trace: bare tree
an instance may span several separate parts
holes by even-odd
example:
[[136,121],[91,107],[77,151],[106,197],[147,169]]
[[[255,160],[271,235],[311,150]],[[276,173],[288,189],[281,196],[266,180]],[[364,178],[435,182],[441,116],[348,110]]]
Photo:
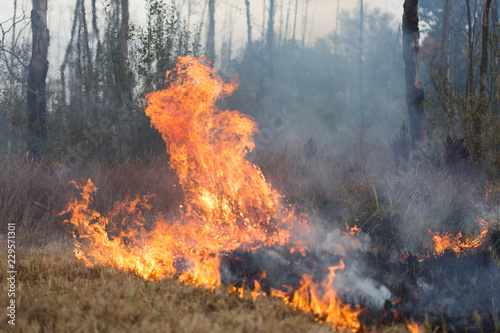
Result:
[[338,46],[338,40],[339,18],[340,4],[340,0],[337,0],[336,19],[336,24],[334,42],[334,53],[337,54]]
[[46,120],[46,79],[49,65],[48,60],[49,32],[47,25],[47,0],[32,0],[31,20],[32,26],[32,52],[31,61],[29,66],[27,104],[28,118],[28,127],[27,148],[35,156],[40,157],[47,137]]
[[483,124],[484,118],[487,113],[488,106],[487,89],[487,76],[489,56],[488,54],[489,38],[489,24],[491,4],[491,0],[485,0],[483,15],[482,30],[482,36],[481,59],[479,70],[479,90],[480,100],[474,113],[472,119],[472,141],[473,159],[475,162],[479,162],[482,154],[482,140]]
[[129,28],[129,0],[121,0],[121,21],[119,30],[118,35],[118,41],[121,55],[122,59],[122,64],[126,64],[128,57],[128,45],[127,36]]
[[406,99],[409,115],[409,126],[411,139],[413,143],[423,140],[424,136],[422,125],[424,110],[424,92],[422,88],[419,63],[419,27],[418,4],[418,0],[405,0],[404,5],[403,26],[403,56],[405,64]]
[[269,73],[271,78],[273,78],[274,72],[273,74],[274,68],[273,69],[274,55],[274,41],[275,37],[274,30],[275,5],[275,0],[270,0],[269,15],[268,21],[267,40],[267,47],[269,58],[269,68],[270,72]]
[[214,38],[215,40],[215,0],[208,0],[209,12],[209,21],[207,38],[206,49],[206,56],[208,60],[213,62],[215,59],[215,43]]
[[482,48],[481,52],[480,75],[480,97],[486,99],[487,81],[488,60],[489,32],[489,21],[491,5],[491,0],[486,0],[485,3],[483,20],[482,31]]
[[305,43],[305,39],[307,26],[308,12],[309,4],[309,0],[306,0],[304,17],[303,22],[303,28],[301,46],[302,52],[304,51]]
[[294,21],[293,25],[292,40],[295,41],[296,27],[298,11],[298,0],[295,0],[295,8]]
[[453,26],[455,19],[455,12],[456,0],[443,0],[443,21],[440,56],[440,71],[446,78],[446,85],[445,90],[449,96],[453,94],[452,89],[454,82],[454,65],[453,61],[454,51],[454,37]]
[[471,10],[470,0],[466,0],[467,15],[468,33],[468,68],[469,66],[468,75],[468,81],[467,88],[469,94],[473,94],[475,91],[475,68],[474,64],[475,40],[475,36],[474,31],[475,23],[472,18],[476,16],[474,11],[474,16]]
[[246,10],[247,29],[247,39],[248,37],[247,47],[249,47],[250,49],[252,42],[252,28],[251,23],[250,6],[250,2],[249,0],[245,0]]
[[492,27],[493,43],[493,52],[492,56],[493,68],[493,92],[494,101],[493,102],[495,106],[494,110],[498,110],[498,106],[500,95],[498,84],[498,78],[494,75],[498,76],[500,72],[500,62],[499,60],[500,52],[499,19],[499,0],[492,0],[491,9]]
[[359,54],[359,87],[360,105],[361,123],[362,133],[364,133],[364,103],[363,70],[363,58],[364,26],[364,5],[363,0],[360,0],[360,15],[359,38],[359,43],[360,47]]
[[277,45],[278,47],[281,45],[283,29],[284,20],[283,15],[284,17],[283,4],[283,0],[280,0],[280,7],[279,5],[280,16],[279,33]]
[[286,19],[285,27],[284,38],[285,44],[287,43],[288,37],[289,21],[291,9],[291,1],[289,0],[288,3]]

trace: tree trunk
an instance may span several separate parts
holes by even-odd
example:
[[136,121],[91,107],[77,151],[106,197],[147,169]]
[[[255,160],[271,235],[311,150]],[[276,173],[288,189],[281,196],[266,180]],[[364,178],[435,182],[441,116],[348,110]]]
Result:
[[47,0],[32,0],[31,20],[32,26],[32,52],[31,61],[29,67],[27,100],[28,122],[27,148],[35,157],[40,157],[47,137],[46,122],[46,80],[48,69],[48,60],[49,32],[47,26]]
[[290,16],[291,8],[291,1],[289,0],[288,2],[287,13],[285,27],[284,38],[284,42],[285,46],[286,46],[288,39],[289,20]]
[[493,80],[494,80],[493,89],[494,89],[493,93],[494,101],[493,99],[494,108],[492,108],[498,112],[499,99],[500,95],[498,84],[498,76],[500,72],[500,63],[499,59],[500,53],[500,45],[499,26],[498,28],[499,21],[499,17],[498,13],[499,7],[499,0],[492,0],[491,9],[491,13],[493,28],[492,27],[493,33],[493,67],[494,65],[493,72],[494,73]]
[[441,72],[446,78],[446,85],[445,90],[450,96],[452,93],[452,89],[454,82],[454,68],[453,60],[454,50],[454,43],[453,24],[455,20],[455,5],[456,0],[443,0],[443,22],[441,43],[440,68]]
[[295,43],[296,37],[295,38],[296,33],[296,25],[297,21],[298,7],[298,0],[296,0],[295,3],[295,8],[294,21],[293,26],[292,39]]
[[474,57],[475,45],[474,32],[474,28],[470,3],[470,0],[466,0],[467,15],[468,31],[468,57],[469,65],[468,63],[469,68],[468,79],[468,91],[469,95],[475,94],[475,74]]
[[246,10],[247,28],[247,36],[248,40],[247,45],[248,48],[251,48],[252,40],[252,28],[251,23],[250,6],[250,2],[249,0],[245,0]]
[[[11,70],[14,70],[15,62],[15,58],[14,53],[15,55],[16,41],[16,29],[17,7],[17,0],[14,0],[14,7],[12,21],[12,30],[11,51],[11,55],[10,64]],[[9,123],[8,130],[7,155],[10,156],[12,151],[12,144],[13,132],[12,127]],[[10,74],[9,87],[9,91],[14,91],[15,87],[15,76]],[[7,118],[10,124],[11,120],[15,113],[15,109],[10,107],[7,111]]]
[[409,126],[411,139],[413,143],[420,142],[424,139],[422,124],[424,113],[424,92],[422,88],[419,64],[419,28],[418,5],[418,0],[405,0],[404,5],[403,26],[403,56],[405,64],[406,99],[409,115]]
[[303,31],[301,45],[301,52],[303,53],[305,45],[305,40],[307,25],[308,14],[309,0],[306,0],[305,9],[305,11],[303,23]]
[[489,20],[491,4],[491,0],[486,0],[485,4],[483,20],[482,33],[482,47],[480,69],[480,94],[481,98],[486,98],[487,80],[488,58],[488,54],[489,24]]
[[364,98],[363,75],[364,77],[363,68],[363,58],[364,26],[364,5],[363,0],[360,0],[360,15],[359,38],[359,43],[360,47],[359,54],[359,85],[360,107],[361,123],[362,133],[364,133]]
[[215,24],[215,0],[209,0],[209,20],[208,31],[206,49],[206,55],[207,59],[213,63],[215,59]]
[[473,131],[472,135],[473,153],[473,158],[475,162],[479,162],[481,155],[482,131],[484,116],[486,115],[488,103],[487,98],[487,78],[488,62],[489,20],[490,16],[491,0],[486,0],[484,10],[482,30],[482,44],[480,69],[480,86],[479,90],[480,98],[477,109],[473,117],[473,125],[472,123]]
[[269,72],[271,80],[273,77],[273,73],[274,67],[273,69],[274,55],[274,38],[275,40],[274,27],[275,6],[275,2],[274,0],[270,0],[269,17],[268,21],[267,40],[267,47],[269,58]]
[[129,88],[127,64],[128,60],[128,42],[127,37],[129,26],[129,0],[117,0],[117,8],[119,4],[121,14],[118,33],[118,60],[115,65],[115,72],[117,83],[117,97],[121,105],[125,104],[125,100],[130,95]]
[[120,29],[118,35],[118,40],[123,64],[126,64],[128,57],[128,44],[127,37],[129,26],[129,0],[121,0],[121,18]]
[[337,54],[338,46],[338,39],[339,19],[340,1],[341,0],[337,0],[337,5],[336,20],[336,24],[334,42],[334,54]]

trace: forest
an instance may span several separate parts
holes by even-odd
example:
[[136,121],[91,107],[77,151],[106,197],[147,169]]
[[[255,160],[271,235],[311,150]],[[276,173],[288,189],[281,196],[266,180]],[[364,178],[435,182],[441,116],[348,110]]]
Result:
[[[0,246],[4,255],[0,265],[0,298],[5,310],[0,331],[13,332],[444,332],[500,332],[500,131],[500,28],[498,0],[366,0],[325,2],[318,0],[73,0],[65,3],[65,13],[50,0],[14,1],[0,23]],[[70,28],[53,29],[67,15]]]

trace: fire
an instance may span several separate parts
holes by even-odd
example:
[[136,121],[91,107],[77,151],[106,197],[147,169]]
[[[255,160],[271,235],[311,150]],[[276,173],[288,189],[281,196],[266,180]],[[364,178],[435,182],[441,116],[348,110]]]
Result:
[[316,314],[323,321],[331,324],[334,329],[339,330],[343,330],[347,329],[357,333],[361,326],[358,317],[361,311],[343,303],[333,287],[333,283],[336,275],[334,271],[345,268],[344,263],[342,260],[339,266],[333,266],[329,268],[329,274],[326,279],[321,280],[319,283],[315,282],[312,275],[303,275],[299,288],[295,291],[291,300],[288,300],[284,293],[274,292],[273,295],[284,299],[298,309]]
[[345,224],[347,233],[354,237],[358,237],[360,234],[362,230],[356,225],[353,226],[355,227],[350,228],[346,221]]
[[432,237],[435,247],[435,253],[438,255],[444,254],[445,250],[450,249],[457,254],[459,254],[467,249],[473,249],[479,247],[484,241],[488,233],[488,229],[484,228],[478,236],[474,238],[462,239],[462,233],[460,232],[455,236],[447,232],[443,236],[436,232],[434,232],[430,229],[428,230]]
[[419,325],[417,323],[413,323],[407,320],[406,321],[406,326],[410,332],[411,333],[419,333]]
[[[176,69],[171,73],[167,73],[169,88],[148,94],[146,113],[151,119],[152,125],[161,133],[170,156],[169,166],[176,170],[181,185],[185,193],[185,204],[181,205],[177,216],[169,221],[156,215],[153,226],[147,226],[143,212],[152,208],[148,203],[151,196],[141,197],[118,203],[107,213],[101,214],[92,208],[92,199],[98,189],[90,179],[82,186],[75,185],[81,192],[79,199],[73,197],[63,214],[70,213],[71,217],[66,221],[72,228],[75,241],[75,255],[88,265],[107,264],[120,269],[130,270],[145,278],[154,280],[176,276],[183,282],[214,288],[221,285],[220,266],[221,256],[237,249],[254,250],[262,246],[287,245],[304,255],[308,247],[292,235],[307,234],[306,216],[294,216],[292,209],[282,203],[282,197],[266,181],[260,169],[247,160],[247,153],[255,148],[253,137],[258,131],[258,125],[253,119],[237,111],[221,111],[216,106],[216,100],[231,94],[237,87],[236,82],[225,83],[215,70],[205,65],[203,58],[179,57]],[[335,327],[347,327],[355,331],[361,326],[357,318],[359,312],[342,303],[333,286],[336,267],[332,267],[327,278],[316,283],[311,276],[304,276],[290,303],[303,310],[313,312]],[[260,283],[255,281],[251,297],[256,300],[262,293]],[[237,291],[243,296],[244,288],[232,288]]]

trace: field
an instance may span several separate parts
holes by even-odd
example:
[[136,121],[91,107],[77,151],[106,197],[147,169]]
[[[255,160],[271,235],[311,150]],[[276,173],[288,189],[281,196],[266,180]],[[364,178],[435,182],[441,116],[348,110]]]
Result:
[[[99,265],[89,268],[80,260],[75,259],[73,239],[57,213],[63,210],[74,189],[68,183],[72,178],[83,179],[91,177],[104,186],[95,204],[101,207],[112,206],[113,200],[132,195],[133,191],[141,193],[153,192],[157,194],[153,201],[156,207],[175,207],[182,199],[182,193],[174,186],[176,181],[175,174],[163,165],[165,161],[159,160],[144,166],[137,162],[103,168],[88,168],[84,171],[66,169],[62,165],[46,162],[37,163],[19,161],[4,161],[2,165],[1,186],[2,221],[16,221],[16,267],[17,271],[16,326],[10,326],[5,318],[0,323],[0,331],[15,332],[272,332],[332,332],[331,326],[318,323],[314,316],[286,305],[280,298],[262,296],[254,300],[247,294],[242,298],[236,293],[230,293],[227,285],[211,290],[182,283],[175,279],[162,279],[156,282],[143,279],[133,273]],[[0,278],[6,282],[8,268],[6,260],[1,260]],[[403,325],[382,330],[384,332],[407,332]],[[0,235],[0,248],[7,249],[7,233]],[[7,284],[2,282],[0,290],[1,295],[8,295]],[[8,297],[1,297],[2,308],[7,308]],[[122,179],[136,180],[123,183]]]
[[[23,249],[17,264],[17,314],[15,327],[8,325],[6,320],[0,321],[0,331],[29,333],[34,332],[332,332],[329,326],[316,322],[314,316],[285,305],[282,300],[272,297],[260,297],[255,301],[248,295],[242,299],[236,294],[230,294],[228,286],[210,290],[181,283],[173,279],[163,279],[157,282],[145,280],[133,274],[102,266],[88,268],[81,262],[73,258],[72,245],[65,243],[53,243],[36,250]],[[406,328],[396,326],[376,332],[406,332]],[[3,260],[0,270],[0,278],[5,281],[7,268]],[[7,295],[6,285],[2,284],[0,290],[1,295]],[[2,296],[2,308],[6,307],[6,298]],[[2,239],[0,246],[5,249],[5,239]]]
[[[262,296],[254,300],[248,293],[242,298],[226,284],[212,290],[183,283],[171,278],[150,281],[129,272],[101,264],[90,268],[73,256],[74,245],[69,226],[63,223],[66,217],[60,215],[76,191],[70,181],[75,180],[80,183],[91,177],[100,188],[94,202],[94,208],[104,211],[116,201],[139,194],[156,193],[151,200],[153,208],[150,212],[174,211],[184,200],[174,172],[167,167],[164,158],[151,161],[129,161],[120,164],[88,166],[82,169],[71,169],[60,163],[11,160],[2,162],[3,171],[0,176],[0,198],[2,223],[16,221],[17,296],[16,327],[9,326],[6,319],[1,322],[0,331],[27,332],[332,332],[332,327],[318,322],[321,318],[286,305],[281,298]],[[304,152],[300,152],[264,157],[257,161],[268,179],[292,202],[324,214],[327,223],[341,227],[344,223],[352,226],[360,220],[366,221],[361,227],[363,231],[370,234],[375,245],[374,254],[386,251],[401,253],[398,247],[406,246],[404,240],[392,241],[395,226],[401,221],[398,213],[416,225],[422,215],[417,213],[425,209],[429,216],[439,214],[438,206],[448,213],[440,218],[449,222],[449,229],[464,227],[459,224],[470,222],[471,204],[459,196],[461,190],[475,188],[435,169],[432,178],[421,173],[405,183],[403,177],[396,174],[384,180],[389,183],[398,181],[398,188],[383,191],[382,178],[370,173],[362,174],[353,170],[350,178],[341,178],[337,173],[345,173],[346,167],[317,153],[316,163],[311,163],[305,168]],[[458,283],[457,291],[451,290],[461,278],[455,273],[461,264],[448,254],[450,259],[420,264],[412,272],[410,262],[386,270],[387,263],[375,263],[377,279],[384,281],[389,271],[396,272],[399,280],[393,287],[411,280],[413,275],[434,276],[428,280],[440,285],[440,281],[449,279],[442,295],[453,293],[461,294],[472,285],[469,279]],[[367,325],[366,330],[372,332],[408,332],[403,319],[394,317],[388,322]],[[437,324],[422,321],[420,331],[433,332]],[[6,281],[7,263],[3,259],[0,269],[0,279]],[[473,282],[476,288],[483,289],[488,280]],[[6,234],[2,234],[0,248],[7,249]],[[7,295],[7,285],[2,283],[0,293]],[[479,332],[478,325],[468,323],[470,329]],[[490,203],[496,198],[496,191],[490,191]],[[443,318],[443,325],[449,328],[454,326]],[[2,306],[6,307],[8,299],[2,296]],[[324,168],[330,163],[337,163],[333,169]],[[318,179],[330,179],[329,183],[321,183]],[[408,242],[412,237],[401,234]],[[430,199],[426,199],[421,192],[426,192]],[[478,264],[479,274],[482,269],[482,264]]]

